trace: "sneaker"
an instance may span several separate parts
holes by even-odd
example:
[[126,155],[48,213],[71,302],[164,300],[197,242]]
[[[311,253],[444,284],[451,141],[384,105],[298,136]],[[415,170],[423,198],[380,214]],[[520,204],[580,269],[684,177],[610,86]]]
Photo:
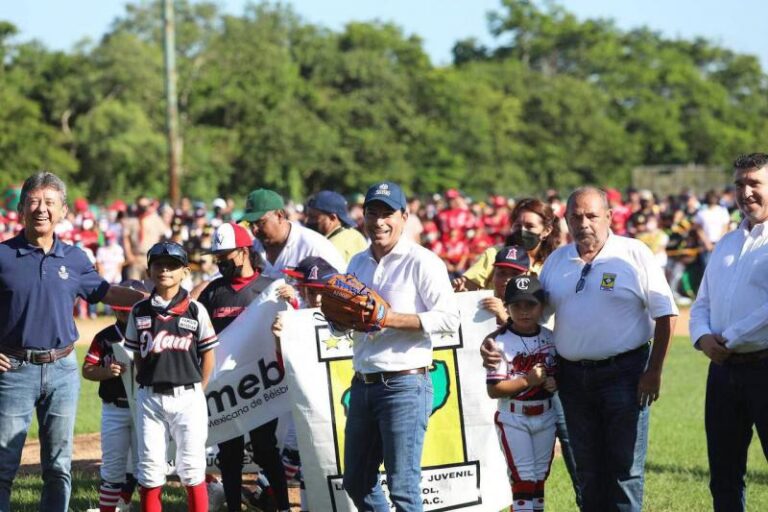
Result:
[[130,512],[131,510],[131,502],[127,503],[121,498],[117,501],[116,510],[118,512]]

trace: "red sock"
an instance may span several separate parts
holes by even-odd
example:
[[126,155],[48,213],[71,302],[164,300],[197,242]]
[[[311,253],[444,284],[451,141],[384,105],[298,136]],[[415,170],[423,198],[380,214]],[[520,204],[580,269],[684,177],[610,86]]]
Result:
[[162,502],[161,498],[162,492],[162,486],[158,487],[148,488],[140,486],[139,491],[141,503],[141,512],[162,512]]
[[188,501],[188,512],[208,512],[208,497],[207,486],[205,482],[200,482],[202,483],[192,486],[186,486]]

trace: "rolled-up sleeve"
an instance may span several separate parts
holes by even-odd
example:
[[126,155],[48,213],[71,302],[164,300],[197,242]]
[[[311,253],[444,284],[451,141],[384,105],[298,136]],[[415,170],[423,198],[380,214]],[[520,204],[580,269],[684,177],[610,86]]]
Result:
[[455,333],[459,327],[459,315],[457,301],[448,276],[447,269],[442,261],[435,258],[435,262],[426,262],[422,264],[420,270],[419,288],[420,298],[428,310],[417,314],[421,323],[423,331],[428,334],[434,334]]

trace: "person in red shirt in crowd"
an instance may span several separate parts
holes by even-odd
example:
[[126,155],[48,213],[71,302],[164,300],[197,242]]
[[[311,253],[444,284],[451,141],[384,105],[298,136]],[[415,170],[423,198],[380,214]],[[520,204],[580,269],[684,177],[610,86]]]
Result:
[[422,239],[421,244],[432,251],[439,255],[442,253],[442,244],[440,240],[440,233],[437,224],[432,220],[426,220],[423,224]]
[[488,233],[488,228],[480,225],[475,231],[469,242],[469,253],[470,251],[469,262],[471,263],[477,260],[477,259],[485,250],[494,245],[496,245],[495,239]]
[[445,192],[445,197],[448,203],[448,207],[437,214],[437,223],[441,233],[445,236],[450,234],[453,230],[458,230],[461,238],[464,238],[464,233],[468,230],[475,228],[477,224],[477,220],[475,216],[468,207],[465,200],[457,189],[450,189]]
[[615,189],[611,188],[606,190],[606,193],[612,213],[611,228],[614,234],[624,236],[627,234],[627,222],[632,213],[631,209],[623,203],[621,193]]
[[456,277],[466,270],[469,256],[469,243],[463,233],[458,229],[453,229],[446,235],[444,233],[441,240],[442,244],[442,254],[438,254],[444,260],[451,278]]
[[490,207],[482,218],[482,222],[492,240],[492,244],[499,244],[503,243],[505,238],[509,231],[510,227],[510,212],[508,205],[507,198],[500,195],[496,195],[490,197]]
[[82,212],[80,228],[75,231],[80,237],[83,246],[86,247],[94,254],[96,253],[100,245],[100,233],[96,224],[93,213],[89,211]]

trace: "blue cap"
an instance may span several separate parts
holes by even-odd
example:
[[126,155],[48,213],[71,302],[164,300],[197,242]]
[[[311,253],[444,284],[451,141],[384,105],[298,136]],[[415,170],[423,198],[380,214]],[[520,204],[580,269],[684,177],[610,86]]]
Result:
[[392,182],[382,182],[374,185],[369,188],[366,194],[363,206],[364,208],[374,201],[380,201],[386,204],[394,210],[406,210],[406,198],[399,185]]
[[348,215],[348,207],[346,199],[341,195],[335,192],[327,190],[322,190],[309,200],[307,206],[314,209],[330,214],[334,214],[347,226],[355,226],[356,222]]

